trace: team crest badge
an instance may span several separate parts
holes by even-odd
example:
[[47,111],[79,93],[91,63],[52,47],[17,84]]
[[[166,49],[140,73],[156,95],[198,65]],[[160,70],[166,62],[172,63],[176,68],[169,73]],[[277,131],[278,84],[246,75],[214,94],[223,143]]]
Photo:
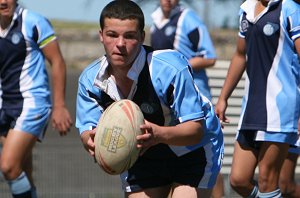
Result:
[[165,31],[165,35],[168,36],[172,35],[176,30],[177,29],[173,26],[170,26],[166,28]]
[[154,109],[154,108],[151,104],[147,103],[142,103],[140,106],[141,111],[147,114],[153,114],[155,110]]
[[263,31],[266,36],[270,36],[274,34],[279,28],[279,25],[277,24],[272,23],[268,23],[264,26]]
[[13,33],[12,37],[11,38],[11,42],[16,45],[20,43],[22,36],[20,33]]
[[249,26],[249,22],[247,20],[243,20],[241,23],[241,24],[240,28],[241,32],[247,32]]

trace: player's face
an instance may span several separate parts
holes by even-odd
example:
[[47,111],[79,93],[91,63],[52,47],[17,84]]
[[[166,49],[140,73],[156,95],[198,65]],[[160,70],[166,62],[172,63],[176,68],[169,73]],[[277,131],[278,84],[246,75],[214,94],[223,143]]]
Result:
[[160,5],[163,12],[166,17],[168,17],[172,9],[178,4],[179,0],[160,0]]
[[134,60],[137,56],[140,51],[142,45],[144,41],[144,32],[139,31],[138,25],[139,25],[137,20],[128,20],[130,19],[123,20],[112,18],[106,18],[104,21],[104,28],[100,32],[100,39],[104,46],[107,58],[112,67],[125,67],[130,68]]
[[11,19],[13,16],[16,6],[16,0],[0,0],[0,19],[2,20],[6,18]]

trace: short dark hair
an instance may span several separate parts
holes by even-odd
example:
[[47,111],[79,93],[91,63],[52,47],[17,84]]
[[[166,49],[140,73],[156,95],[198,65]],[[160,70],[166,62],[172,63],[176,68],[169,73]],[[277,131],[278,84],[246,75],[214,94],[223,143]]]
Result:
[[144,15],[141,9],[135,2],[128,0],[114,0],[105,6],[102,11],[100,15],[100,21],[99,19],[101,29],[105,28],[104,27],[104,19],[107,18],[113,18],[122,20],[129,19],[137,19],[139,24],[139,29],[142,33],[144,30],[145,23],[144,19]]

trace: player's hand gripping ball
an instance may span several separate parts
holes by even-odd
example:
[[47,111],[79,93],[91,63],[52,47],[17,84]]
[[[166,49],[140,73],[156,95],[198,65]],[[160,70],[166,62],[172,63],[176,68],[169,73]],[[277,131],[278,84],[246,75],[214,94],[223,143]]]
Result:
[[94,140],[95,144],[95,157],[97,162],[103,170],[109,174],[115,175],[123,172],[129,169],[136,161],[139,155],[140,151],[137,147],[137,143],[136,136],[142,134],[142,132],[140,129],[140,125],[144,123],[144,117],[138,105],[131,101],[126,99],[112,103],[105,111],[104,111],[98,123]]

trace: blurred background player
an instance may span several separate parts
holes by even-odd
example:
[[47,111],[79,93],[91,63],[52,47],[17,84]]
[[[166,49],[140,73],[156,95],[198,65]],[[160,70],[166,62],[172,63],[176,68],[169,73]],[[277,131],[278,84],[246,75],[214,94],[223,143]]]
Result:
[[137,136],[138,146],[143,149],[143,153],[129,170],[121,174],[121,178],[126,197],[134,198],[147,197],[167,197],[171,189],[173,197],[210,197],[211,191],[221,167],[223,152],[223,136],[220,123],[214,112],[213,106],[207,98],[201,97],[190,73],[190,67],[185,57],[181,54],[174,50],[153,51],[150,47],[143,46],[145,36],[144,27],[144,15],[139,6],[132,1],[117,0],[111,2],[105,6],[101,13],[100,20],[100,39],[104,46],[105,55],[88,66],[80,76],[78,90],[77,101],[76,126],[79,130],[84,147],[85,147],[93,157],[95,146],[93,140],[95,131],[99,118],[107,106],[115,101],[126,98],[134,101],[139,105],[144,115],[146,123],[140,127],[146,133]]
[[[240,30],[236,50],[231,62],[221,94],[215,108],[217,114],[222,122],[229,122],[225,115],[228,99],[245,71],[246,73],[245,95],[243,100],[242,109],[234,150],[232,167],[230,177],[230,183],[234,190],[243,197],[281,197],[281,192],[279,188],[279,179],[281,167],[288,154],[289,145],[295,145],[298,138],[298,127],[300,99],[299,83],[300,71],[299,57],[300,53],[300,4],[293,0],[247,0],[241,5]],[[258,166],[258,181],[256,182],[253,177],[255,172],[256,166]]]
[[[72,121],[69,113],[65,106],[65,84],[66,66],[62,56],[53,30],[48,20],[38,14],[32,12],[19,6],[16,0],[0,0],[0,94],[0,133],[3,146],[1,156],[1,170],[5,178],[9,185],[13,197],[37,197],[36,191],[32,176],[33,167],[32,162],[32,150],[37,140],[42,140],[52,110],[52,126],[59,131],[60,135],[65,135],[72,124]],[[45,58],[48,60],[52,67],[53,97],[53,107],[52,105],[49,85],[45,62]]]
[[179,0],[160,0],[160,6],[153,12],[151,16],[153,19],[153,24],[151,28],[151,46],[154,50],[167,49],[175,49],[183,54],[188,60],[194,71],[193,75],[197,86],[199,87],[201,93],[209,99],[212,100],[207,74],[206,76],[205,68],[212,67],[216,61],[216,53],[208,31],[205,25],[196,13],[190,9],[184,7],[179,4]]

